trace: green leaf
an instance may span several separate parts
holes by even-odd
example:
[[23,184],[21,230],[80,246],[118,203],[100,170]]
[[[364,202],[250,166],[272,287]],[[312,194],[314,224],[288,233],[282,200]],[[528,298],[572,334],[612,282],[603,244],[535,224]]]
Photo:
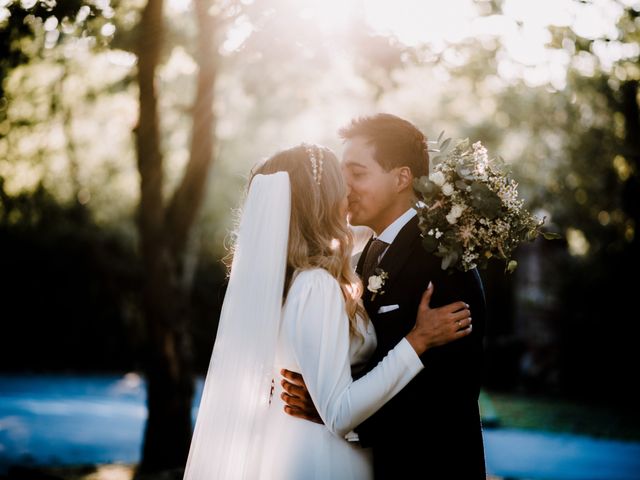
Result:
[[451,141],[451,138],[448,138],[441,144],[440,149],[442,151],[446,150],[446,149],[449,145]]
[[510,170],[509,166],[503,158],[499,156],[497,156],[491,160],[491,165],[494,170],[504,175],[508,175],[509,174],[511,170]]
[[517,267],[518,265],[517,261],[513,260],[509,261],[506,267],[506,271],[509,273],[513,273]]
[[441,265],[442,270],[447,270],[449,267],[454,265],[458,259],[458,254],[455,252],[450,252],[444,256],[442,260]]
[[472,206],[482,215],[490,219],[494,219],[499,215],[502,204],[501,200],[498,195],[489,189],[484,183],[474,182],[471,185],[471,191],[470,193]]
[[440,143],[444,135],[445,131],[443,130],[442,130],[439,135],[436,141],[436,143]]
[[426,176],[419,177],[421,178],[414,179],[413,186],[415,190],[423,194],[424,197],[427,198],[432,196],[440,191],[440,188],[436,184],[429,180],[430,179]]
[[457,180],[455,183],[455,185],[458,189],[462,191],[466,191],[466,189],[470,185],[465,182],[461,180]]
[[438,243],[434,236],[428,235],[424,235],[422,242],[423,247],[429,252],[433,252],[436,250]]
[[525,239],[528,241],[532,241],[536,239],[538,235],[539,232],[538,231],[534,229],[526,232]]
[[469,140],[470,139],[466,138],[458,141],[455,146],[455,149],[461,151],[461,152],[466,151],[469,147]]
[[466,164],[456,165],[456,172],[460,178],[467,180],[473,180],[473,168],[470,166]]
[[427,209],[425,208],[417,206],[413,207],[416,208],[419,212],[419,226],[421,233],[422,231],[421,236],[423,237],[425,236],[427,231],[431,229],[431,224],[430,220],[426,218],[427,213],[423,212]]
[[563,237],[561,234],[553,232],[541,232],[542,236],[547,240],[551,240],[562,239]]

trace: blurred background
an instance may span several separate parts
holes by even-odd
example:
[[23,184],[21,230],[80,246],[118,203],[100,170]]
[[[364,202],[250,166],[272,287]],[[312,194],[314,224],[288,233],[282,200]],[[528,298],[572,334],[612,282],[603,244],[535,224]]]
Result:
[[0,478],[98,479],[181,478],[202,383],[211,352],[225,286],[224,258],[250,167],[262,158],[301,141],[320,143],[342,152],[337,130],[357,116],[386,111],[411,120],[433,140],[444,130],[447,136],[481,141],[510,165],[527,205],[564,239],[532,242],[518,250],[519,269],[509,276],[498,263],[482,273],[490,309],[486,342],[485,387],[481,398],[489,472],[495,479],[640,479],[640,420],[637,387],[640,363],[638,297],[640,197],[640,3],[636,0],[394,0],[64,0],[0,1]]

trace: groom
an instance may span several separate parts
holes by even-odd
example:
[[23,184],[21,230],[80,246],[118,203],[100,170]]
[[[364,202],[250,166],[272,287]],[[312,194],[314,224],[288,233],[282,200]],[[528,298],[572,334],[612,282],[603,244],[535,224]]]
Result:
[[[486,478],[482,432],[478,404],[482,370],[485,305],[482,283],[477,271],[445,273],[440,266],[440,259],[427,252],[422,246],[416,211],[412,208],[416,199],[412,180],[428,174],[427,140],[411,122],[389,114],[380,114],[354,120],[339,132],[345,143],[343,167],[349,190],[349,212],[351,225],[368,225],[375,233],[362,252],[356,270],[365,285],[364,305],[376,329],[378,345],[367,369],[374,367],[414,326],[418,306],[425,287],[431,280],[435,286],[430,307],[437,307],[460,300],[469,305],[473,321],[473,332],[465,338],[428,351],[420,357],[425,367],[409,385],[371,417],[356,428],[361,446],[373,448],[375,479],[427,478],[441,480],[477,480]],[[285,370],[286,410],[289,414],[314,421],[320,421],[300,375]],[[376,290],[375,294],[367,289],[368,284]]]

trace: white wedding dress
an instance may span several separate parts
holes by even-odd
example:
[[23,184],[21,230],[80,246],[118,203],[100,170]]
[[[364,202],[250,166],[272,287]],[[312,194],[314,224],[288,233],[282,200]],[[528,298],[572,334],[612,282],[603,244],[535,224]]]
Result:
[[[183,480],[362,480],[373,478],[370,453],[345,440],[344,436],[403,388],[424,367],[413,349],[404,338],[378,366],[355,382],[352,377],[352,368],[362,367],[377,344],[373,327],[362,320],[359,326],[360,335],[351,336],[343,296],[338,282],[326,271],[319,268],[296,272],[283,306],[282,300],[287,262],[291,204],[290,180],[287,171],[266,175],[258,174],[252,179],[238,230],[230,276],[214,345],[206,377]],[[312,398],[325,424],[321,425],[289,416],[284,412],[281,398],[280,371],[282,367],[302,373]],[[275,379],[275,390],[270,397],[272,379]]]
[[[259,471],[261,480],[364,480],[373,478],[371,453],[354,442],[348,442],[344,437],[396,394],[423,368],[421,361],[405,338],[368,374],[354,381],[351,373],[364,365],[376,346],[375,332],[371,323],[360,319],[358,327],[361,336],[350,335],[344,300],[338,282],[323,268],[296,272],[283,308],[281,325],[277,345],[274,369],[275,388],[269,408]],[[301,373],[316,407],[325,425],[295,418],[284,412],[280,371],[284,368]]]

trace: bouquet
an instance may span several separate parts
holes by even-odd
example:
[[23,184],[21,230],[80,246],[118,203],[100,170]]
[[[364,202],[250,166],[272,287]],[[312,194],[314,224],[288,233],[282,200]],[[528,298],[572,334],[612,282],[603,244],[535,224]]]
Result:
[[515,248],[524,241],[532,241],[541,233],[546,239],[559,238],[556,234],[540,231],[545,219],[538,219],[525,209],[523,200],[518,198],[517,183],[509,177],[501,158],[489,158],[486,148],[479,141],[469,147],[469,140],[459,140],[447,154],[444,153],[452,139],[442,140],[442,133],[437,141],[438,148],[430,151],[438,152],[433,161],[439,160],[428,177],[424,176],[414,181],[414,186],[420,195],[416,205],[424,248],[442,258],[441,266],[443,270],[454,268],[465,271],[475,268],[486,268],[489,259],[496,258],[506,262],[506,271],[511,272],[517,267],[517,262],[511,258]]

